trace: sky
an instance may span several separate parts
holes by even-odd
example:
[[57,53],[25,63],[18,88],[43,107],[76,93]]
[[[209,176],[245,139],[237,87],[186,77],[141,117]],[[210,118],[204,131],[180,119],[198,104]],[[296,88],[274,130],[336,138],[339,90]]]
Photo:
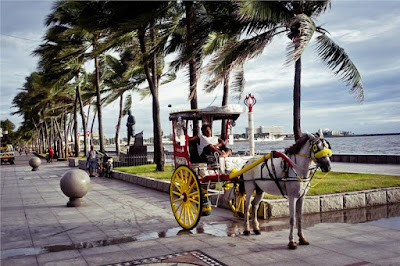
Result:
[[[319,128],[340,131],[349,131],[357,134],[370,133],[400,133],[400,1],[343,1],[332,1],[331,9],[317,19],[316,24],[328,30],[333,41],[345,50],[360,72],[364,86],[365,101],[360,104],[349,92],[349,87],[329,70],[319,59],[315,50],[315,43],[312,39],[302,58],[302,77],[301,126],[303,131],[316,132]],[[37,70],[38,58],[31,55],[32,51],[39,45],[46,28],[43,21],[51,11],[52,1],[1,1],[0,98],[0,120],[10,119],[17,127],[22,121],[22,117],[10,115],[17,110],[12,107],[12,100],[23,86],[26,77],[32,72]],[[256,98],[257,102],[253,110],[255,126],[283,126],[285,132],[292,132],[292,120],[294,64],[286,65],[286,49],[289,39],[284,35],[273,40],[259,56],[248,61],[245,65],[245,94],[252,93]],[[178,74],[176,80],[168,84],[161,86],[159,95],[162,127],[165,132],[172,132],[168,116],[171,111],[190,109],[188,98],[188,79],[186,71],[182,70]],[[138,94],[132,92],[133,102],[132,112],[136,119],[136,132],[143,131],[145,138],[152,136],[152,106],[150,97],[142,100]],[[220,105],[222,100],[222,88],[218,87],[214,93],[206,94],[203,90],[206,75],[202,76],[198,86],[199,109],[214,105]],[[103,115],[104,132],[108,138],[114,136],[119,104],[115,102],[104,108]],[[247,124],[247,116],[245,112],[238,120],[233,132],[243,133]],[[243,105],[243,98],[240,102],[232,95],[228,102]],[[126,136],[126,130],[122,130],[122,137]],[[167,59],[172,60],[174,56],[170,55]]]

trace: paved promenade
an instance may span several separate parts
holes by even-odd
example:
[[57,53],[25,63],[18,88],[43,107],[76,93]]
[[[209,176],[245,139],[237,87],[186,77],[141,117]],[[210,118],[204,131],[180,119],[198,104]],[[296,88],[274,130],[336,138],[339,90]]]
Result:
[[68,198],[60,191],[59,182],[65,171],[71,170],[65,162],[56,162],[50,165],[43,161],[39,171],[33,173],[28,165],[28,156],[17,157],[16,165],[1,165],[1,265],[93,265],[116,264],[123,262],[131,262],[125,265],[150,265],[162,262],[158,265],[333,265],[400,265],[400,205],[384,206],[372,209],[357,210],[358,216],[364,217],[369,222],[361,223],[343,223],[350,213],[340,213],[309,215],[305,217],[305,233],[311,246],[299,246],[297,250],[288,250],[288,219],[278,219],[262,222],[261,226],[263,233],[259,236],[242,236],[242,221],[233,217],[229,210],[214,208],[212,216],[202,217],[199,226],[191,232],[182,231],[176,222],[170,209],[168,194],[159,192],[117,180],[102,178],[93,178],[90,191],[85,197],[88,206],[79,208],[66,208]]
[[398,164],[373,164],[355,163],[333,162],[332,163],[332,171],[342,172],[355,173],[377,174],[392,175],[400,176],[400,165]]

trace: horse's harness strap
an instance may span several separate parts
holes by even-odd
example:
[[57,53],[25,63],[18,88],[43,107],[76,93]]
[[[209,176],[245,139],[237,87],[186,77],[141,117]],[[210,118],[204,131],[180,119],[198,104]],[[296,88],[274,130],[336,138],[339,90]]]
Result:
[[[264,162],[261,166],[261,180],[269,180],[273,180],[277,186],[283,197],[286,198],[285,194],[284,193],[280,184],[277,176],[275,167],[273,163],[274,153],[272,150],[270,158],[271,162],[272,174],[269,168],[266,159]],[[263,171],[263,167],[265,167],[267,168],[270,179],[264,179],[262,171]]]

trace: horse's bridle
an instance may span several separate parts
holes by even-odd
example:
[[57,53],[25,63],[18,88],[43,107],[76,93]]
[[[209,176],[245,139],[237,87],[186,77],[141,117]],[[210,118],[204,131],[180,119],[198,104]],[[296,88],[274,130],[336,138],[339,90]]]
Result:
[[319,166],[319,160],[327,156],[330,157],[332,156],[331,146],[329,142],[325,139],[320,137],[313,134],[311,135],[315,138],[312,140],[310,140],[309,152],[308,155],[300,153],[295,154],[296,157],[296,155],[309,158],[311,160],[318,165],[314,168],[310,169],[311,170],[316,170]]
[[314,160],[318,163],[318,160],[322,158],[327,156],[330,157],[332,156],[331,146],[329,142],[325,139],[324,138],[316,137],[314,140],[310,141],[310,158]]

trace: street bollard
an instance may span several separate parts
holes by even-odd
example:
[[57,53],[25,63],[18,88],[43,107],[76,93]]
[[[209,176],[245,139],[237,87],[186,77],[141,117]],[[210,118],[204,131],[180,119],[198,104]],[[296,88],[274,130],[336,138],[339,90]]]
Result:
[[86,172],[78,169],[74,169],[76,170],[71,170],[65,173],[60,181],[60,186],[63,193],[71,199],[67,203],[67,207],[79,207],[86,206],[86,204],[82,198],[82,197],[86,195],[89,190],[90,186],[90,178]]
[[29,165],[32,167],[32,171],[36,171],[39,170],[39,166],[41,165],[41,161],[40,158],[36,157],[32,157],[29,161]]

